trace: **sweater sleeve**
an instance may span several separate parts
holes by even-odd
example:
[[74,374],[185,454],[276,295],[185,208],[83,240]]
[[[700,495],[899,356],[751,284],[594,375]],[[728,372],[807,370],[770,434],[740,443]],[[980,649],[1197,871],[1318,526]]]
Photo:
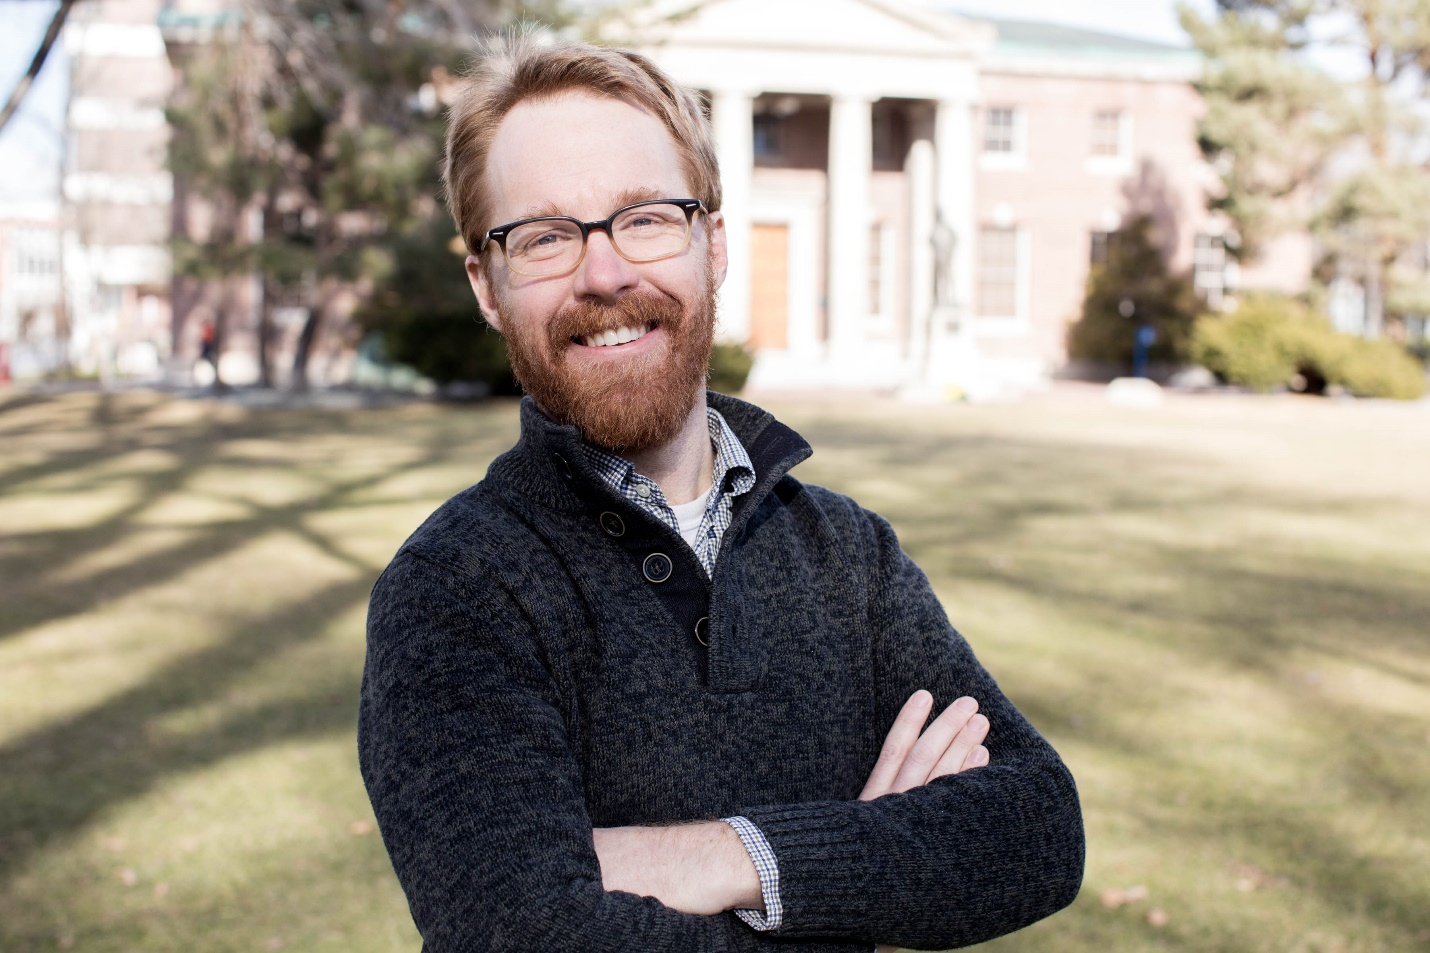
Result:
[[989,721],[990,765],[934,780],[922,787],[869,802],[851,801],[755,806],[741,812],[765,834],[778,860],[784,917],[778,936],[846,935],[918,949],[943,949],[971,945],[1017,930],[1068,905],[1079,891],[1085,859],[1082,818],[1073,778],[1053,749],[1010,702],[951,625],[923,573],[900,548],[892,528],[878,516],[860,511],[866,531],[861,563],[871,574],[868,621],[874,642],[876,712],[881,724],[891,725],[905,699],[920,687],[933,692],[936,713],[962,695],[974,696]]
[[731,914],[705,918],[672,911],[653,899],[603,890],[578,764],[569,748],[555,688],[519,604],[499,586],[404,552],[396,558],[374,587],[368,622],[368,647],[360,705],[358,743],[361,770],[389,854],[428,953],[527,951],[595,953],[631,950],[754,953],[793,949],[830,953],[867,950],[867,946],[830,942],[809,944],[757,934]]

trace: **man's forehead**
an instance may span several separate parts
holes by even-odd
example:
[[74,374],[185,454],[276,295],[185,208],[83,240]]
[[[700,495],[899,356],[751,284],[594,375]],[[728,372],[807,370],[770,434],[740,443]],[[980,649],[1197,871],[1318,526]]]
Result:
[[494,138],[487,174],[496,211],[502,222],[551,215],[601,219],[623,205],[660,198],[687,198],[686,176],[673,139],[663,120],[627,100],[574,91],[523,101],[506,114]]

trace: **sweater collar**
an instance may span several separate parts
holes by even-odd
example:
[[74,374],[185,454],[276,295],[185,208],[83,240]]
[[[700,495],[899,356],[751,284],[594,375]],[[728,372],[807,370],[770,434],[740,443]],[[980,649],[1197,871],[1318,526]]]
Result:
[[[516,447],[493,462],[487,477],[507,485],[515,494],[554,509],[572,511],[585,508],[589,500],[610,495],[611,491],[594,471],[575,426],[553,422],[528,395],[522,399],[520,410],[521,435]],[[722,394],[707,392],[708,405],[719,411],[747,451],[757,475],[753,489],[739,498],[737,511],[747,511],[759,503],[788,471],[811,455],[812,449],[801,436],[758,406]]]

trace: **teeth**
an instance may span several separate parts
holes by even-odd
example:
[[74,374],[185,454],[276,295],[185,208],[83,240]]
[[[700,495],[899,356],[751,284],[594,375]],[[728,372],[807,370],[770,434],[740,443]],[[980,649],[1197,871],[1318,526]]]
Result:
[[589,335],[581,337],[581,343],[588,347],[594,347],[613,346],[637,340],[649,332],[649,328],[624,327],[619,329],[607,331],[593,335]]

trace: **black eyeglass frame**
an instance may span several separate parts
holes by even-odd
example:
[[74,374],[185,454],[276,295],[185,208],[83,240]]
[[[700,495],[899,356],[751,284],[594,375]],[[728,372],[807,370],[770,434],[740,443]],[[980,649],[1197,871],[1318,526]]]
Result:
[[[513,272],[529,277],[550,277],[568,273],[580,265],[587,250],[589,234],[594,230],[604,231],[618,254],[628,262],[639,264],[662,260],[676,256],[689,247],[690,238],[693,233],[693,217],[698,212],[708,212],[702,200],[692,199],[671,199],[667,198],[643,201],[622,207],[603,220],[587,222],[568,216],[539,216],[513,222],[488,230],[483,237],[478,248],[478,254],[484,253],[489,244],[496,243]],[[555,221],[568,221],[577,226],[582,236],[581,254],[571,266],[565,270],[542,275],[531,275],[516,268],[511,262],[506,250],[506,240],[509,233],[520,226],[540,221]],[[632,209],[657,204],[669,204],[678,206],[685,212],[687,225],[685,242],[680,249],[654,258],[632,259],[622,252],[612,230],[615,218]]]

